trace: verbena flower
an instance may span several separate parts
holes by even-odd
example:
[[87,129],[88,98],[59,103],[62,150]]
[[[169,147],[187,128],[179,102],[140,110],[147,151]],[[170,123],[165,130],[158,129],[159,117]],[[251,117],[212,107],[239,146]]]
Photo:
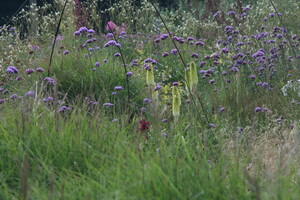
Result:
[[31,74],[34,73],[34,69],[28,69],[24,72],[27,74]]
[[111,103],[104,103],[103,106],[106,107],[113,107],[115,105]]
[[113,88],[118,91],[123,90],[123,87],[121,86],[117,86]]
[[44,82],[45,81],[50,85],[54,85],[56,81],[55,80],[55,79],[49,77],[45,77],[47,78],[44,78]]
[[39,72],[44,72],[44,69],[42,68],[37,68],[36,71]]
[[69,54],[69,52],[70,51],[66,50],[62,53],[65,55]]
[[28,91],[25,95],[25,96],[34,97],[35,96],[35,92],[33,91]]
[[17,68],[13,66],[8,66],[10,67],[7,67],[6,71],[10,74],[17,74],[19,72]]
[[128,77],[131,77],[133,74],[134,73],[130,71],[126,73],[127,78]]

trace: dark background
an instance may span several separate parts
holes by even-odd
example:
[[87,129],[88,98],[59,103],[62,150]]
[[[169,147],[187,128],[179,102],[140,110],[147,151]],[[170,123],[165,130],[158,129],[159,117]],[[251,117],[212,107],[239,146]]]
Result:
[[[25,1],[26,2],[23,6],[24,9],[27,6],[29,6],[29,0],[0,0],[1,1],[0,12],[0,25],[2,25],[7,24],[10,20],[10,19],[18,10],[22,5]],[[177,5],[178,0],[154,0],[155,2],[159,2],[162,7],[167,8],[176,7]],[[104,0],[102,5],[98,4],[99,8],[104,9],[108,6],[119,0]],[[50,3],[54,1],[52,0],[37,0],[37,4],[39,5],[43,5],[45,3]],[[141,0],[136,0],[137,3],[141,2],[139,1]],[[80,0],[81,2],[85,0]]]

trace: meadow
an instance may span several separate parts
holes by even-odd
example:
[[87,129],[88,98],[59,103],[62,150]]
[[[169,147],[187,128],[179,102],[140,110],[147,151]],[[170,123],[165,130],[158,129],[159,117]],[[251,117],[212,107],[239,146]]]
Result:
[[300,3],[294,0],[256,1],[243,5],[223,2],[217,12],[210,12],[204,18],[205,10],[195,7],[190,9],[183,0],[178,9],[164,9],[149,1],[144,1],[137,7],[130,1],[122,0],[107,10],[111,19],[105,26],[104,32],[99,31],[101,18],[93,1],[86,2],[82,8],[88,15],[79,14],[72,2],[56,1],[55,8],[51,5],[23,10],[11,20],[12,25],[1,26],[0,36],[0,200],[29,199],[183,199],[243,199],[294,200],[300,199],[300,33],[299,25]]

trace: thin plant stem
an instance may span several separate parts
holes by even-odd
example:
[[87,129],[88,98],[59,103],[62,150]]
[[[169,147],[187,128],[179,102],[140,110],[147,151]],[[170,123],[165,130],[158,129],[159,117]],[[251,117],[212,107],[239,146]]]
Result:
[[56,33],[55,34],[53,43],[51,51],[50,59],[48,67],[48,77],[49,77],[51,72],[51,68],[53,56],[55,46],[56,42],[60,27],[63,15],[67,4],[68,0],[65,1],[62,11],[61,12],[61,13],[58,24],[56,29]]

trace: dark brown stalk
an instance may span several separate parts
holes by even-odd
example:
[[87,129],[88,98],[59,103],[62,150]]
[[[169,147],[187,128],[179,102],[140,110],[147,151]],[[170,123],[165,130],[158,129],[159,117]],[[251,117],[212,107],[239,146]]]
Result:
[[[155,5],[152,0],[150,2],[154,8],[157,14],[161,20],[164,26],[168,33],[170,38],[176,49],[179,55],[181,61],[184,67],[184,69],[188,67],[187,66],[183,58],[181,53],[174,40],[173,39],[172,35],[167,26],[159,11]],[[209,123],[209,120],[205,110],[204,107],[203,103],[199,95],[197,95],[198,100],[200,103],[201,108],[206,119],[207,123]],[[188,91],[191,97],[194,104],[195,106],[196,104],[196,103],[193,95],[190,89],[188,81],[186,84],[187,84]]]
[[64,13],[68,0],[65,1],[62,11],[61,12],[61,13],[58,24],[56,29],[56,33],[55,34],[53,43],[51,52],[50,59],[48,67],[48,77],[50,76],[51,68],[52,61],[53,55],[54,50],[57,38],[59,32],[60,26],[62,19],[62,17]]

